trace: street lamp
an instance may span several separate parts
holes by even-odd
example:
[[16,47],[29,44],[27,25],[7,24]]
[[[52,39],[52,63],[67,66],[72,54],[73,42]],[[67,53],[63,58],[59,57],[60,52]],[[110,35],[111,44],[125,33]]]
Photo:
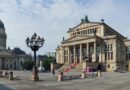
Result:
[[27,37],[26,42],[27,46],[31,48],[32,51],[34,51],[34,62],[33,71],[32,80],[34,81],[38,81],[39,80],[37,68],[36,63],[36,51],[38,51],[40,47],[42,47],[44,43],[44,42],[45,41],[43,37],[42,39],[39,35],[38,37],[36,33],[34,33],[34,34],[31,38]]

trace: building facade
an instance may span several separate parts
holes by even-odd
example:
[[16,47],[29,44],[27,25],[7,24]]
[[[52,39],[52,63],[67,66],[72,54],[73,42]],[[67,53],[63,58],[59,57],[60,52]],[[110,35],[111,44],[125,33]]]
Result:
[[106,71],[114,71],[118,69],[125,69],[130,70],[129,59],[130,61],[130,40],[125,37],[121,34],[105,23],[104,24],[104,20],[101,20],[101,22],[93,22],[89,21],[87,16],[83,19],[82,19],[80,24],[74,27],[69,29],[68,34],[68,38],[66,39],[63,38],[63,40],[56,50],[56,59],[57,63],[65,64],[80,63],[81,63],[87,59],[87,62],[99,64],[99,63],[102,64],[102,68]]
[[3,23],[0,19],[0,69],[3,70],[22,70],[23,68],[22,69],[22,64],[25,60],[32,59],[31,56],[22,52],[21,54],[21,52],[19,53],[18,49],[11,50],[9,47],[7,50],[6,46],[6,42],[7,36],[5,32],[5,28]]

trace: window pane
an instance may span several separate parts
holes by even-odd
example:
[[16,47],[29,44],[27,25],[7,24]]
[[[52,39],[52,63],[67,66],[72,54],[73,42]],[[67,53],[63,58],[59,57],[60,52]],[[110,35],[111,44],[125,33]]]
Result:
[[105,51],[107,51],[107,45],[105,45]]
[[129,52],[129,56],[128,60],[130,60],[130,54]]
[[127,46],[127,52],[130,52],[130,46]]
[[108,52],[108,60],[110,60],[110,52]]
[[113,52],[111,52],[111,60],[113,60]]
[[105,60],[107,60],[107,53],[105,53]]
[[113,45],[111,43],[111,52],[113,49]]

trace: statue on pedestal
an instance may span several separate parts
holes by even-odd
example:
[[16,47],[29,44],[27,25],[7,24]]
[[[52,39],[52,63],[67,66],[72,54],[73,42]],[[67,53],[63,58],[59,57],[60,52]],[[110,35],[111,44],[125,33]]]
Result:
[[39,73],[40,72],[44,72],[45,70],[45,69],[43,65],[42,61],[40,61],[40,66],[38,68]]

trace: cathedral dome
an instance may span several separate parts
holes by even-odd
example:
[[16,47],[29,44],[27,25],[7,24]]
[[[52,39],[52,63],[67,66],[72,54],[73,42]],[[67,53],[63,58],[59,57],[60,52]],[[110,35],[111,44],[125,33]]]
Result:
[[0,19],[0,35],[2,35],[6,36],[4,24]]
[[4,26],[3,22],[0,20],[0,27],[1,29],[5,29]]
[[6,40],[7,36],[5,30],[4,24],[0,19],[0,50],[5,50],[6,48]]

